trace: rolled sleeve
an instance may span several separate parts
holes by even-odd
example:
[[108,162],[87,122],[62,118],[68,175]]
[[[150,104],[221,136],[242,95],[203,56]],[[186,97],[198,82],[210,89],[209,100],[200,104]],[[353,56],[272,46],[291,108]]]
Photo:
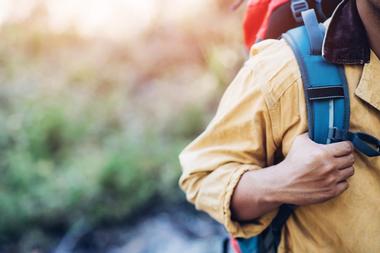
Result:
[[[273,98],[268,98],[272,86],[270,82],[277,82],[282,79],[274,77],[273,64],[267,64],[272,54],[263,54],[257,53],[254,58],[248,61],[228,88],[222,98],[215,116],[203,133],[184,149],[180,155],[180,160],[183,172],[179,182],[180,186],[186,194],[188,201],[192,202],[198,210],[205,211],[216,220],[224,225],[231,235],[237,237],[250,237],[258,234],[268,226],[274,217],[277,211],[271,212],[248,223],[240,223],[232,219],[230,207],[233,193],[242,175],[248,171],[261,169],[272,165],[277,148],[274,138],[273,129],[280,129],[279,126],[273,126],[272,118],[281,118],[276,114],[280,110],[268,110],[268,103],[273,103]],[[282,46],[277,42],[262,43],[260,47],[270,47],[277,52]],[[275,62],[281,66],[285,66],[289,63],[284,60]],[[257,48],[257,52],[262,51]]]
[[242,175],[249,170],[259,169],[251,166],[244,166],[244,165],[239,168],[232,174],[228,184],[225,191],[224,205],[223,206],[224,214],[223,212],[224,221],[223,223],[227,230],[232,236],[242,238],[247,238],[258,234],[262,232],[271,222],[278,211],[274,211],[260,217],[249,223],[240,223],[232,220],[232,216],[230,207],[233,193]]

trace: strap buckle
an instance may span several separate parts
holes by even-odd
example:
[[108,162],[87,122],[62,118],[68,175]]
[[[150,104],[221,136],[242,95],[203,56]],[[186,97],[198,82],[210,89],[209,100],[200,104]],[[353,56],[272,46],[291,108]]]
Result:
[[300,23],[304,22],[303,21],[301,13],[304,11],[308,10],[309,8],[308,2],[305,0],[292,0],[290,4],[291,9],[292,13],[293,16],[296,21],[296,22]]
[[337,142],[347,140],[349,139],[349,135],[348,137],[349,132],[338,128],[336,127],[332,127],[334,128],[329,128],[328,135],[328,141],[331,142]]

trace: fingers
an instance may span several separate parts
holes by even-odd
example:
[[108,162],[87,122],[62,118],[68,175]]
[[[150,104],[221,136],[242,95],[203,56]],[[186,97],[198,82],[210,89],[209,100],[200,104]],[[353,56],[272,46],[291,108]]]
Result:
[[352,143],[348,141],[343,141],[345,142],[340,142],[336,143],[328,144],[324,146],[326,150],[327,151],[331,154],[336,157],[346,156],[350,154],[354,151],[354,148]]
[[350,154],[345,156],[335,157],[334,160],[337,169],[344,169],[350,167],[354,164],[355,160],[355,158],[353,154],[352,153]]
[[343,181],[339,183],[338,183],[335,190],[335,195],[337,196],[344,192],[346,190],[347,190],[349,186],[347,181]]
[[350,177],[354,175],[354,169],[352,166],[341,170],[339,170],[338,181],[339,183],[345,181]]

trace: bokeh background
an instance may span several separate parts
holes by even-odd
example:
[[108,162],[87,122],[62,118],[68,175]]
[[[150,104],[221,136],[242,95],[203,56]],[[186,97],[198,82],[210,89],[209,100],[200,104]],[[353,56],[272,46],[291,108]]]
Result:
[[245,57],[241,28],[243,8],[236,11],[229,10],[233,1],[223,0],[0,0],[0,252],[62,253],[77,252],[175,253],[179,252],[206,253],[219,252],[224,232],[221,227],[186,203],[184,194],[178,189],[178,179],[181,172],[177,156],[187,143],[202,131],[215,112],[221,94],[240,67]]

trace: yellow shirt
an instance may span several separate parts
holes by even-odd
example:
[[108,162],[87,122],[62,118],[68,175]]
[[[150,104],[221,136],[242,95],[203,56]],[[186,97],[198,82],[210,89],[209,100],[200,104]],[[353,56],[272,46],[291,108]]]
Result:
[[[232,194],[242,174],[247,171],[260,169],[270,166],[280,157],[286,156],[296,136],[307,131],[307,113],[301,77],[296,61],[291,50],[284,41],[268,40],[255,45],[251,50],[249,59],[226,91],[220,103],[217,113],[205,131],[181,153],[180,160],[183,170],[179,185],[186,193],[187,199],[195,205],[197,209],[203,210],[225,226],[229,233],[236,237],[250,237],[258,234],[269,224],[275,215],[275,211],[261,217],[249,224],[240,224],[231,219],[230,203]],[[349,179],[349,189],[336,198],[320,204],[298,207],[284,226],[279,252],[367,253],[380,253],[380,157],[370,158],[355,151],[355,175]],[[370,63],[363,66],[357,65],[346,65],[345,70],[350,92],[350,103],[351,111],[350,130],[365,132],[380,138],[380,61],[372,51]]]

